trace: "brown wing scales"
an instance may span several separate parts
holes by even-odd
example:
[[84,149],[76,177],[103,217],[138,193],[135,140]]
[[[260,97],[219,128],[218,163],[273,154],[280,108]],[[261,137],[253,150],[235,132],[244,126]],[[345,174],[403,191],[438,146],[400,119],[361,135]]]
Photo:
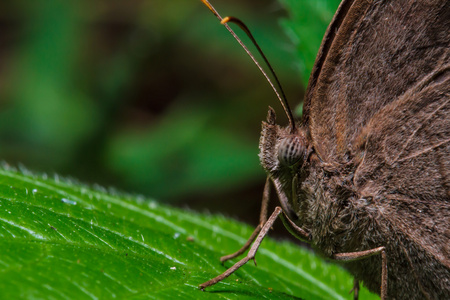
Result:
[[[440,272],[445,276],[450,276],[450,198],[449,194],[450,174],[450,67],[442,66],[433,74],[408,91],[396,101],[388,105],[378,112],[369,123],[363,134],[366,140],[364,156],[355,173],[354,180],[355,186],[363,196],[371,196],[375,199],[380,217],[390,223],[393,228],[392,234],[400,234],[410,241],[409,247],[414,247],[432,257],[442,265],[436,264],[432,272]],[[418,259],[411,257],[412,267],[422,283],[431,277],[429,265],[433,260]],[[449,290],[449,286],[439,288],[441,290]],[[444,280],[436,282],[444,284]],[[384,122],[378,122],[381,117]]]
[[306,119],[310,128],[313,144],[320,157],[327,163],[344,163],[349,149],[371,118],[381,109],[398,98],[433,70],[449,48],[448,28],[450,27],[450,14],[449,5],[443,1],[412,1],[400,0],[398,1],[356,1],[352,4],[339,27],[333,29],[338,32],[333,36],[332,41],[328,41],[328,52],[319,57],[325,57],[325,62],[319,64],[313,72],[305,104],[307,114]]
[[[385,235],[394,259],[398,259],[402,271],[412,271],[423,293],[427,295],[450,291],[450,188],[450,48],[450,5],[448,1],[436,0],[413,0],[374,1],[344,1],[329,28],[322,44],[310,80],[305,102],[304,124],[309,130],[314,150],[326,166],[337,171],[353,163],[356,168],[353,180],[357,192],[361,197],[374,200],[371,213]],[[398,251],[405,251],[403,257]]]

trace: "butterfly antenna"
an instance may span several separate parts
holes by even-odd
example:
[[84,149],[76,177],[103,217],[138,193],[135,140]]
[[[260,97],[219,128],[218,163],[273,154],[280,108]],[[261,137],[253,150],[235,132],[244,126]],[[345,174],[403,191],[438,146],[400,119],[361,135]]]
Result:
[[[226,28],[241,46],[250,57],[259,69],[269,83],[283,107],[288,118],[290,125],[292,134],[295,132],[295,124],[292,112],[290,108],[280,82],[274,70],[248,28],[242,21],[237,18],[233,17],[228,17],[222,18],[214,7],[210,4],[208,0],[201,0],[220,21]],[[229,27],[228,22],[234,23],[240,27],[247,35],[253,43],[264,60],[274,78],[279,90],[281,91],[281,96],[277,89],[272,82],[267,74],[261,66],[254,56],[250,51],[244,44],[234,31]]]

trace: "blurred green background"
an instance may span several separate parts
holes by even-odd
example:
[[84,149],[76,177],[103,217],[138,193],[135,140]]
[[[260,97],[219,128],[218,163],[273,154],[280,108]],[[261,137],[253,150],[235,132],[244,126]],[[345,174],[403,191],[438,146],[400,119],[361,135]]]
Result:
[[[139,0],[125,1],[37,0],[33,1],[0,1],[0,158],[12,165],[22,164],[31,170],[75,177],[84,182],[112,186],[124,191],[143,194],[166,203],[194,209],[219,212],[256,224],[265,175],[257,160],[260,123],[265,119],[268,105],[273,106],[278,113],[279,124],[286,124],[286,119],[272,91],[252,62],[224,28],[199,0]],[[222,14],[239,17],[250,27],[278,74],[293,108],[300,113],[306,82],[324,32],[339,2],[335,0],[283,1],[260,0],[230,1],[211,1]]]

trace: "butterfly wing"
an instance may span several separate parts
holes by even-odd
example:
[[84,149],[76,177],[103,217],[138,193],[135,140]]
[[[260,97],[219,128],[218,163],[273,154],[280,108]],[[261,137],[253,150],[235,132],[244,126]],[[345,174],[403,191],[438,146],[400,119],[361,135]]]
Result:
[[[430,75],[395,101],[380,110],[370,121],[361,138],[362,159],[354,175],[354,183],[362,198],[372,197],[377,211],[376,220],[390,228],[388,233],[395,242],[394,246],[406,255],[410,272],[422,285],[421,289],[428,295],[445,291],[450,294],[450,218],[450,87],[450,65],[447,58],[447,63],[437,67]],[[381,117],[384,122],[377,122]],[[432,279],[433,284],[426,284]]]
[[305,102],[304,124],[309,130],[313,147],[326,166],[335,171],[350,163],[356,166],[353,181],[360,196],[374,201],[372,205],[377,221],[386,222],[387,233],[394,241],[391,249],[398,249],[399,260],[408,265],[403,271],[412,271],[411,275],[400,276],[415,276],[421,285],[420,289],[426,296],[450,290],[448,279],[450,275],[450,62],[450,5],[448,1],[432,0],[424,1],[399,0],[395,1],[343,1],[325,36],[311,76]]
[[310,131],[313,145],[321,159],[327,163],[344,162],[352,145],[358,137],[362,130],[379,110],[397,99],[434,69],[447,53],[449,40],[448,36],[450,15],[448,1],[420,1],[400,0],[398,1],[343,1],[328,29],[320,49],[310,80],[305,101],[305,122]]

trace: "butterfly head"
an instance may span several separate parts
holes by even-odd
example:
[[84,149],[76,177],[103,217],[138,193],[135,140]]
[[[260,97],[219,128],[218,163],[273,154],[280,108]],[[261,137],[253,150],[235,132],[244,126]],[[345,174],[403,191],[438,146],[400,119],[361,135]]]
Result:
[[302,167],[306,161],[310,150],[309,144],[306,138],[306,135],[302,129],[297,127],[293,133],[290,126],[284,128],[276,124],[276,116],[273,109],[269,108],[267,119],[267,121],[262,123],[262,129],[260,141],[260,152],[259,156],[263,167],[270,173],[275,173],[282,169],[298,166]]

